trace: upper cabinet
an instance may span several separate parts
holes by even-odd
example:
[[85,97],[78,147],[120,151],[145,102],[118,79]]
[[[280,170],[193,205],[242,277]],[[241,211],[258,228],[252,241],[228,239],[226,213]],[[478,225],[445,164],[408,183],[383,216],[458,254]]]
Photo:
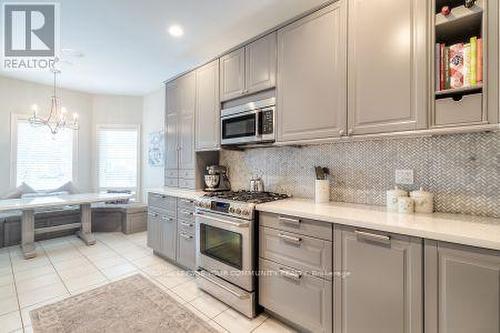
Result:
[[429,2],[418,0],[388,0],[384,1],[362,0],[349,1],[348,94],[348,134],[367,134],[422,129],[427,127],[426,115],[428,107],[428,64],[427,41]]
[[225,101],[274,87],[276,83],[276,33],[272,33],[255,41],[220,58],[220,97],[221,101]]
[[178,126],[179,146],[178,145],[179,153],[179,169],[194,169],[195,160],[194,147],[194,125],[195,103],[195,73],[192,72],[185,75],[179,79],[180,93],[181,100]]
[[212,150],[220,149],[220,114],[219,91],[219,60],[214,60],[196,70],[196,96],[195,147],[195,151]]
[[277,107],[278,141],[283,142],[338,137],[344,134],[346,123],[346,80],[347,14],[346,1],[340,0],[329,6],[287,26],[278,31],[278,84],[277,88],[278,102]]

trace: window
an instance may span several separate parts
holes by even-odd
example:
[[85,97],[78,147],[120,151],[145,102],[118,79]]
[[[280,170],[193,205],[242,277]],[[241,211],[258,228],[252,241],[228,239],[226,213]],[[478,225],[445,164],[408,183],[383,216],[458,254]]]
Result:
[[137,193],[138,183],[139,130],[137,126],[111,126],[97,126],[97,144],[98,156],[97,160],[98,178],[98,186],[100,190],[119,189],[131,190]]
[[69,181],[74,181],[73,163],[75,142],[74,141],[77,136],[73,130],[66,129],[59,132],[54,136],[46,126],[34,127],[25,119],[14,117],[13,128],[13,132],[18,134],[14,136],[13,145],[15,148],[13,173],[15,177],[15,182],[17,187],[24,182],[30,186],[37,190],[47,190],[54,189]]

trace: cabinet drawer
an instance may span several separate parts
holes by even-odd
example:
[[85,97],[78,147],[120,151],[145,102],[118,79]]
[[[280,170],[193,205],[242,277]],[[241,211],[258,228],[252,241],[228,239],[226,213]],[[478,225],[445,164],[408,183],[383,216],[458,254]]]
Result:
[[179,188],[192,189],[196,188],[195,187],[195,180],[193,179],[179,179],[179,183],[178,184]]
[[157,208],[161,209],[165,211],[169,214],[174,216],[176,215],[177,199],[173,197],[170,197],[165,195],[154,193],[149,193],[148,198],[148,205],[151,207]]
[[259,221],[260,225],[286,231],[328,240],[332,241],[332,224],[318,221],[283,215],[273,214],[272,213],[260,212],[259,215]]
[[177,259],[178,263],[189,269],[194,270],[196,267],[196,244],[195,237],[193,233],[189,233],[179,230],[178,237]]
[[465,95],[460,100],[456,101],[452,98],[437,99],[435,103],[435,121],[436,125],[446,125],[470,123],[477,123],[482,121],[482,93],[477,94]]
[[188,221],[194,221],[194,211],[191,209],[192,210],[186,209],[181,208],[183,207],[178,207],[177,216],[180,219]]
[[165,176],[168,178],[178,178],[179,173],[177,169],[167,169],[165,172]]
[[259,256],[303,271],[306,271],[315,276],[332,279],[332,243],[327,241],[264,227],[259,227]]
[[195,234],[195,223],[194,218],[191,222],[190,220],[179,219],[178,222],[178,229],[181,233],[182,232],[193,235]]
[[182,169],[180,170],[179,171],[179,178],[188,179],[193,179],[195,178],[195,174],[194,170],[190,169]]
[[194,200],[190,199],[179,198],[178,201],[178,209],[182,208],[182,209],[190,211],[194,211]]
[[165,186],[170,187],[177,187],[179,185],[178,178],[165,178]]
[[312,332],[332,332],[332,282],[324,279],[314,277],[307,274],[303,274],[286,266],[273,263],[264,259],[259,259],[260,269],[264,273],[259,276],[259,304],[290,321]]

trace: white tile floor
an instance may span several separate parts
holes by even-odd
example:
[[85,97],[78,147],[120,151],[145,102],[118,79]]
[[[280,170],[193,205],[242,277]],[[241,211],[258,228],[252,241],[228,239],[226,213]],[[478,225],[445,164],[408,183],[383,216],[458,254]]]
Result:
[[54,239],[37,243],[37,258],[25,261],[18,246],[0,249],[0,332],[31,332],[30,311],[43,305],[53,303],[75,294],[83,292],[125,277],[132,274],[140,273],[147,277],[166,292],[221,332],[256,332],[260,333],[289,332],[295,331],[263,313],[251,321],[197,288],[193,278],[177,267],[152,254],[152,250],[146,246],[146,233],[127,235],[120,233],[96,233],[97,245],[86,247],[81,240],[74,236]]

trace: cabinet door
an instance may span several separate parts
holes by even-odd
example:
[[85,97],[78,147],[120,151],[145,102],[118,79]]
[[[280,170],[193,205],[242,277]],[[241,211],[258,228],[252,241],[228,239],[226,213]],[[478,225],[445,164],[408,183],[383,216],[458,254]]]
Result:
[[178,121],[179,158],[179,169],[194,169],[195,160],[194,145],[194,124],[195,102],[195,73],[192,72],[178,79],[180,88],[179,90],[181,102],[180,105],[180,113]]
[[349,1],[349,76],[349,91],[348,114],[350,134],[366,134],[417,129],[426,127],[426,113],[428,108],[427,36],[428,1],[414,0],[388,0],[384,1],[362,0]]
[[346,125],[346,6],[345,0],[340,0],[329,6],[285,27],[278,32],[278,103],[277,107],[278,117],[278,141],[282,142],[312,139],[320,139],[340,136]]
[[249,44],[245,48],[245,93],[253,93],[274,87],[276,83],[277,44],[277,37],[275,32],[274,32]]
[[177,113],[166,113],[165,142],[165,147],[166,169],[178,169],[178,119],[179,117]]
[[196,70],[196,120],[195,147],[196,151],[209,150],[214,150],[220,148],[220,114],[219,91],[219,61],[216,60]]
[[225,101],[231,99],[241,96],[244,92],[245,78],[244,80],[245,72],[245,49],[241,48],[226,55],[220,58],[220,97],[221,101]]
[[148,247],[149,247],[156,251],[159,249],[158,231],[159,219],[159,214],[151,209],[152,208],[148,208],[147,232],[147,243]]
[[182,231],[179,230],[178,237],[177,260],[178,263],[189,269],[194,270],[196,267],[196,243],[195,238],[193,234]]
[[426,273],[425,281],[426,317],[425,329],[429,333],[468,333],[472,332],[491,333],[500,333],[500,252],[484,250],[463,246],[432,241],[426,241],[425,253]]
[[334,283],[334,324],[336,333],[423,333],[422,294],[422,243],[420,239],[402,236],[386,235],[369,231],[345,227],[334,227],[334,246],[335,250],[334,269],[336,275]]
[[177,230],[177,226],[176,219],[170,216],[162,215],[159,224],[159,235],[160,249],[158,252],[162,255],[172,260],[176,260],[176,250]]

